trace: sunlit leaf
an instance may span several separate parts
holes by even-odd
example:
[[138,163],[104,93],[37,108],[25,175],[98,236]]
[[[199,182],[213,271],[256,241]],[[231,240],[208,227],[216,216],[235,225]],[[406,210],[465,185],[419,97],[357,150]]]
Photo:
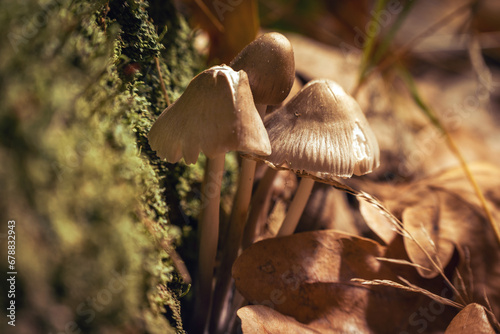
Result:
[[[463,168],[457,167],[415,183],[398,186],[389,191],[380,192],[378,196],[397,218],[401,220],[406,228],[436,261],[438,257],[443,267],[449,265],[450,252],[454,246],[459,252],[458,269],[463,277],[466,289],[474,302],[484,303],[483,296],[485,292],[493,305],[500,305],[500,270],[496,264],[500,261],[500,252],[493,234],[489,230],[488,224],[480,202],[465,176]],[[479,185],[484,191],[487,203],[497,221],[500,217],[500,169],[492,165],[475,163],[470,165],[471,172],[474,174]],[[403,240],[406,247],[402,248],[393,242],[388,246],[392,253],[386,256],[393,258],[406,251],[412,261],[433,271],[431,276],[428,271],[416,268],[423,277],[436,277],[436,268],[414,242],[406,236]],[[380,228],[375,224],[369,224],[370,228],[375,229]],[[431,239],[434,246],[429,242]]]
[[451,322],[447,328],[444,334],[468,334],[472,333],[477,334],[492,334],[497,333],[490,322],[488,315],[484,307],[480,305],[476,304],[470,304],[462,310]]
[[224,63],[228,64],[247,44],[254,40],[257,35],[259,27],[259,21],[257,9],[257,2],[254,0],[237,0],[233,1],[211,0],[189,0],[188,2],[193,11],[194,21],[204,30],[208,33],[210,40],[210,44],[209,63]]
[[391,242],[397,234],[395,228],[391,222],[382,213],[371,204],[365,201],[361,200],[359,202],[360,207],[360,211],[367,225],[387,244],[391,243]]
[[[337,232],[332,230],[319,231],[302,233],[280,238],[263,240],[247,248],[236,261],[233,267],[233,275],[237,289],[251,304],[264,305],[303,324],[314,325],[312,329],[324,328],[320,333],[395,333],[409,329],[412,325],[409,319],[422,303],[433,302],[422,294],[386,286],[365,287],[350,281],[354,278],[397,280],[397,276],[391,269],[394,264],[376,260],[385,253],[385,248],[371,240]],[[442,316],[431,325],[443,329],[455,311],[440,305]],[[271,312],[262,314],[260,309],[252,317],[259,313],[257,324],[272,316]],[[443,285],[438,281],[433,281],[434,288]],[[410,280],[418,279],[414,268],[410,268],[415,273]],[[276,322],[284,321],[280,315]],[[413,317],[419,316],[417,312]],[[442,297],[448,298],[449,294]]]
[[260,334],[264,333],[283,334],[318,334],[322,332],[313,329],[311,325],[304,325],[293,318],[282,314],[266,306],[260,305],[251,305],[239,309],[237,313],[242,322],[242,329],[244,334]]
[[[404,238],[405,245],[408,255],[413,262],[422,266],[430,269],[430,271],[423,270],[420,268],[416,268],[423,277],[430,278],[437,276],[439,272],[434,266],[428,256],[429,254],[435,262],[443,267],[446,266],[452,257],[454,249],[454,245],[450,238],[450,233],[453,233],[454,227],[454,221],[461,212],[456,212],[441,203],[441,197],[447,195],[434,192],[429,192],[415,205],[404,209],[402,216],[404,227],[418,242],[420,246],[411,238]],[[425,248],[426,252],[425,254],[420,247]]]

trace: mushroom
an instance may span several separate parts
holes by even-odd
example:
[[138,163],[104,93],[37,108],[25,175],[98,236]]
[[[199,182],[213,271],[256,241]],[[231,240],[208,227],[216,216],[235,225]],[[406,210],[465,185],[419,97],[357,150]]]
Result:
[[[294,82],[295,72],[293,49],[288,39],[280,33],[272,32],[262,35],[248,45],[231,61],[230,66],[235,70],[242,70],[247,73],[254,101],[257,109],[263,118],[265,114],[267,106],[281,103],[288,95]],[[212,318],[220,323],[224,322],[221,316],[224,301],[231,282],[231,271],[232,265],[237,256],[241,243],[245,223],[247,218],[254,178],[256,164],[254,160],[242,158],[241,169],[236,193],[231,212],[229,229],[224,248],[224,252],[216,285]],[[217,330],[212,327],[212,332]],[[213,326],[217,326],[214,322]]]
[[314,80],[309,83],[283,107],[268,115],[264,121],[272,148],[272,154],[264,158],[273,168],[292,170],[302,176],[299,186],[282,225],[278,233],[279,236],[292,234],[304,209],[315,181],[309,177],[314,176],[326,179],[334,177],[350,178],[353,174],[362,175],[370,172],[379,165],[379,148],[375,136],[357,102],[350,96],[336,83],[330,80]]
[[231,61],[230,66],[235,70],[243,70],[247,73],[255,103],[258,109],[264,113],[266,108],[261,106],[273,105],[281,103],[288,95],[292,87],[295,76],[295,67],[293,49],[289,40],[281,34],[276,32],[271,32],[262,35],[249,44]]
[[178,162],[182,157],[188,165],[196,162],[201,150],[209,159],[213,159],[229,151],[252,152],[267,155],[271,152],[266,132],[253,102],[247,75],[244,71],[235,71],[230,67],[223,65],[210,68],[197,75],[190,83],[180,98],[166,109],[162,113],[153,125],[149,133],[148,137],[151,148],[157,152],[158,156],[170,162]]
[[196,326],[204,326],[210,306],[214,266],[216,257],[219,222],[220,190],[226,151],[237,151],[262,155],[270,155],[271,149],[267,134],[253,101],[247,75],[244,71],[235,71],[227,66],[223,65],[213,67],[204,71],[195,77],[178,100],[163,111],[150,130],[148,137],[152,149],[156,151],[159,157],[173,163],[183,158],[186,163],[195,163],[201,150],[208,158],[206,167],[202,203],[202,211],[200,221],[199,288],[196,318]]

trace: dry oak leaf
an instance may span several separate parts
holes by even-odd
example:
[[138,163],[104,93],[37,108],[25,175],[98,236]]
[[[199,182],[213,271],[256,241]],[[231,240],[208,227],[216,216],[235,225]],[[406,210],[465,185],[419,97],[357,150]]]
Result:
[[[351,282],[352,278],[397,280],[397,276],[390,268],[390,264],[376,260],[385,255],[385,248],[371,240],[331,230],[320,231],[301,233],[285,237],[264,240],[254,244],[244,251],[233,266],[233,275],[236,287],[244,297],[252,303],[271,307],[283,315],[292,317],[301,323],[309,325],[312,329],[323,328],[322,333],[398,333],[402,331],[410,331],[418,316],[419,306],[431,303],[430,299],[422,295],[386,286],[367,287]],[[451,319],[449,309],[443,307],[441,317],[428,326],[443,330]]]
[[466,306],[462,311],[458,313],[447,328],[444,334],[492,334],[496,333],[490,321],[491,318],[488,314],[484,307],[478,304],[473,303]]

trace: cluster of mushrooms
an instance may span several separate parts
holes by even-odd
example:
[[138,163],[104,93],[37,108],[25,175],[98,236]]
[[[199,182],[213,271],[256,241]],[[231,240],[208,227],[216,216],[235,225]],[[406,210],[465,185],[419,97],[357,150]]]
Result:
[[[379,148],[375,137],[357,102],[336,83],[330,80],[315,80],[308,83],[289,101],[266,115],[267,107],[281,104],[288,95],[294,82],[295,72],[293,49],[288,39],[279,33],[271,32],[261,36],[245,47],[232,61],[229,66],[223,65],[211,67],[194,77],[181,97],[161,114],[150,130],[148,138],[151,148],[156,151],[158,156],[172,163],[178,162],[182,157],[187,164],[196,163],[200,151],[207,156],[200,222],[200,236],[198,286],[193,323],[197,333],[207,331],[209,315],[212,311],[210,332],[217,332],[227,316],[225,309],[231,290],[231,267],[242,247],[242,240],[246,246],[253,241],[255,231],[249,218],[250,204],[257,160],[265,161],[272,169],[288,169],[300,175],[301,181],[277,236],[293,234],[315,182],[312,178],[348,177],[369,173],[379,165]],[[237,191],[233,204],[228,235],[222,247],[221,263],[214,278],[219,231],[219,215],[221,182],[224,169],[225,155],[229,150],[242,153],[242,158]]]

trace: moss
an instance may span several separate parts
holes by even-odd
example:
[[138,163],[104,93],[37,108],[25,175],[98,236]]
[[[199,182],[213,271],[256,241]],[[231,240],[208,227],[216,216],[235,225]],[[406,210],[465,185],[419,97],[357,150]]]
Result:
[[143,1],[125,0],[114,0],[108,2],[109,10],[108,15],[110,19],[117,22],[121,27],[120,41],[121,43],[121,55],[126,57],[132,62],[143,63],[151,61],[154,57],[158,57],[161,46],[158,42],[158,37],[152,24],[150,24],[148,14],[146,10],[147,3]]
[[[181,203],[187,202],[176,193],[181,182],[188,188],[198,182],[199,175],[182,165],[170,165],[160,161],[148,147],[146,135],[153,121],[165,106],[154,58],[159,57],[163,76],[173,100],[179,95],[199,68],[199,61],[191,46],[191,36],[182,17],[171,11],[163,23],[169,29],[160,42],[156,32],[158,28],[149,17],[146,2],[140,1],[104,1],[33,0],[20,3],[3,1],[0,16],[0,28],[8,33],[0,42],[0,186],[8,194],[0,198],[1,233],[5,233],[7,220],[16,219],[16,268],[18,272],[16,286],[17,330],[32,333],[70,332],[79,333],[156,333],[183,332],[178,297],[185,289],[167,254],[159,245],[158,239],[171,246],[179,244],[183,231]],[[8,272],[4,260],[0,265],[2,272]],[[5,307],[9,300],[2,294],[2,303]],[[130,64],[139,64],[130,70]]]

